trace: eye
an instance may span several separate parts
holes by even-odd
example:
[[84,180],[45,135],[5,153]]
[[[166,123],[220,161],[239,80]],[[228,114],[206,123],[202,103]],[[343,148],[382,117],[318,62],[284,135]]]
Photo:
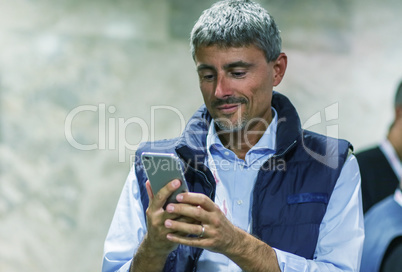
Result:
[[211,75],[204,75],[203,78],[204,79],[209,81],[214,79],[214,75],[210,74]]
[[235,71],[231,71],[230,74],[235,78],[241,78],[245,77],[247,72],[243,70],[233,70]]
[[203,72],[199,74],[200,80],[203,81],[212,81],[216,78],[215,77],[214,73],[208,72]]
[[246,72],[233,72],[232,75],[237,78],[240,78],[245,76]]

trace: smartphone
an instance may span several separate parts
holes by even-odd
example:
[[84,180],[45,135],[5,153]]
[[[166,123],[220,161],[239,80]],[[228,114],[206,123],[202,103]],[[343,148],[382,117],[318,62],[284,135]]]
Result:
[[153,193],[156,194],[159,190],[170,182],[174,179],[178,179],[181,181],[181,185],[167,200],[164,206],[164,209],[168,203],[177,203],[176,196],[181,193],[189,191],[188,189],[183,170],[182,163],[178,157],[174,154],[168,153],[163,153],[143,152],[141,155],[141,159],[148,179],[150,183]]

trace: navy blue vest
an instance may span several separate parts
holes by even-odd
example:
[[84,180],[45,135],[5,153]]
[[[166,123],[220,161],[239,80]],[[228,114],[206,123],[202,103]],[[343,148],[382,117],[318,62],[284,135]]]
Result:
[[[265,162],[259,171],[253,192],[252,217],[252,234],[271,246],[309,259],[313,258],[319,233],[319,228],[326,211],[327,205],[343,165],[352,146],[346,141],[332,138],[301,129],[299,117],[294,107],[284,95],[273,92],[272,105],[276,110],[278,114],[277,139],[277,150],[275,155]],[[185,175],[190,191],[203,193],[214,200],[215,196],[215,183],[212,174],[204,164],[206,154],[206,137],[211,118],[206,108],[203,106],[193,115],[181,136],[175,139],[144,143],[137,151],[135,167],[141,193],[141,199],[145,212],[149,202],[145,187],[146,176],[142,168],[140,156],[143,151],[176,153],[183,161],[186,168]],[[164,271],[196,271],[197,261],[201,254],[202,249],[180,245],[175,251],[171,252],[166,262]]]

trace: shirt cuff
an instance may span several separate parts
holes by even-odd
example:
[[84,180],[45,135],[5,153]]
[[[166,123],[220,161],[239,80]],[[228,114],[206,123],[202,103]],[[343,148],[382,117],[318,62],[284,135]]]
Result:
[[129,272],[131,264],[132,261],[130,261],[128,262],[121,267],[118,271],[119,272]]
[[307,261],[305,258],[274,248],[277,258],[278,263],[280,268],[282,272],[305,272],[307,268]]

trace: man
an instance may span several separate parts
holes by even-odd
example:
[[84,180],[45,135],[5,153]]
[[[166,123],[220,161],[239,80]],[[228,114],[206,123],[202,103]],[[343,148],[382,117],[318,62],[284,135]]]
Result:
[[370,272],[397,272],[401,271],[402,263],[402,190],[402,179],[399,186],[395,191],[393,195],[389,196],[372,207],[365,215],[366,238],[364,242],[361,271]]
[[402,94],[402,83],[401,81],[396,93],[394,103],[394,120],[386,139],[380,143],[380,145],[361,152],[356,155],[359,165],[361,173],[363,208],[364,214],[375,204],[393,193],[398,186],[399,182],[402,178]]
[[[360,190],[360,175],[355,157],[349,153],[350,143],[302,130],[296,110],[285,96],[272,91],[283,79],[287,64],[287,56],[281,52],[281,40],[277,26],[271,16],[259,5],[250,1],[223,1],[215,4],[203,13],[192,30],[191,47],[205,104],[194,114],[181,136],[175,139],[143,144],[138,151],[134,170],[130,173],[122,193],[105,244],[103,271],[358,271],[364,234]],[[152,192],[143,170],[139,156],[144,151],[175,153],[182,159],[186,167],[185,176],[190,192],[177,195],[178,204],[169,204],[163,209],[165,201],[180,185],[180,181],[174,180],[158,192]]]

